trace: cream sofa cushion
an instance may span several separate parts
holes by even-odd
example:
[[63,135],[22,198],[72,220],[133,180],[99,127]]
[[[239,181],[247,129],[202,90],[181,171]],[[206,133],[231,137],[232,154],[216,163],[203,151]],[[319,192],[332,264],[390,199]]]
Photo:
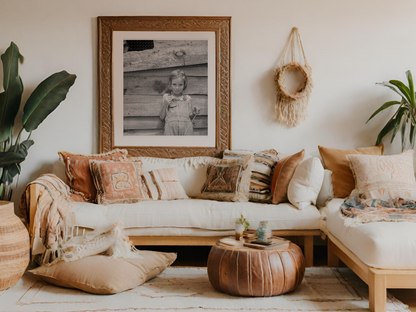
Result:
[[[384,200],[393,199],[399,197],[405,199],[409,199],[416,200],[416,183],[414,173],[414,168],[413,161],[414,153],[412,149],[401,154],[380,156],[368,155],[347,155],[354,175],[357,190],[359,195],[365,199],[375,198]],[[353,191],[354,194],[358,193]]]
[[75,214],[76,226],[84,227],[93,229],[101,226],[106,227],[119,220],[123,223],[123,228],[145,228],[149,227],[158,228],[172,227],[205,229],[210,230],[234,230],[236,220],[242,213],[251,223],[250,229],[257,229],[260,221],[265,220],[269,221],[269,226],[273,229],[319,229],[321,218],[319,211],[315,206],[310,205],[301,210],[288,203],[284,203],[277,205],[272,205],[248,202],[222,202],[210,200],[189,199],[166,201],[161,200],[141,202],[130,204],[115,204],[107,206],[80,202],[74,203],[72,210]]
[[288,196],[289,202],[293,204],[296,208],[302,209],[309,205],[316,205],[316,201],[322,185],[324,177],[324,169],[319,159],[315,157],[311,157],[301,162],[297,167],[288,187]]
[[146,281],[158,275],[176,260],[176,253],[168,253],[148,251],[140,251],[141,258],[128,259],[120,258],[111,258],[107,256],[97,255],[84,258],[71,262],[62,261],[52,266],[42,266],[30,271],[33,274],[48,282],[62,287],[79,289],[94,294],[113,294],[137,287]]

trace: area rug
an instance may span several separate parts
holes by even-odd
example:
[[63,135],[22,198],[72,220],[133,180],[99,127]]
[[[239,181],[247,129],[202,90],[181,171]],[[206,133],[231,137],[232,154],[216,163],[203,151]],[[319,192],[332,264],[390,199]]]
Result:
[[[368,307],[368,287],[347,268],[308,268],[302,283],[294,292],[281,296],[261,298],[236,297],[215,291],[208,280],[206,268],[188,268],[169,268],[157,277],[134,289],[126,292],[114,295],[93,295],[76,290],[57,287],[49,284],[28,273],[23,276],[16,286],[0,293],[0,312],[31,311],[42,312],[47,311],[77,312],[98,311],[102,312],[155,311],[217,312],[224,311],[277,311],[281,312],[324,311],[370,311]],[[407,306],[392,296],[388,294],[387,305],[387,311],[408,311]]]

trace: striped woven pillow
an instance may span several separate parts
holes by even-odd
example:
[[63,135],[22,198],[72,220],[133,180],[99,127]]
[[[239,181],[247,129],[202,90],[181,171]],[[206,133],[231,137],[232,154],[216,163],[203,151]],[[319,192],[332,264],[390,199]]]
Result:
[[224,159],[236,158],[240,158],[246,155],[250,154],[254,155],[254,163],[251,175],[251,179],[249,195],[249,201],[256,202],[269,202],[271,199],[271,186],[273,174],[274,169],[276,165],[282,154],[277,152],[273,149],[263,151],[254,153],[253,151],[245,150],[226,150],[223,155]]
[[161,200],[187,199],[188,197],[185,192],[185,191],[179,181],[177,172],[177,168],[165,168],[161,169],[153,170],[149,172],[153,181],[157,188],[159,194],[158,199]]

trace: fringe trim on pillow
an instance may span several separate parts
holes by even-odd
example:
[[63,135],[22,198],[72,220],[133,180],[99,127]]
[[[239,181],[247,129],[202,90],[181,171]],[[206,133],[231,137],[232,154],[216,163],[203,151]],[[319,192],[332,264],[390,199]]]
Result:
[[183,166],[186,168],[192,167],[197,169],[202,166],[216,163],[216,162],[222,160],[217,158],[206,156],[201,156],[199,157],[190,157],[174,159],[159,158],[153,157],[137,157],[139,160],[148,162],[154,164],[164,164],[179,167]]
[[222,164],[229,165],[240,164],[243,166],[239,183],[237,189],[236,193],[228,194],[230,193],[212,193],[206,192],[198,194],[195,198],[203,199],[223,201],[238,202],[247,202],[249,198],[249,194],[251,179],[251,174],[254,164],[254,155],[247,155],[237,159],[232,158],[230,159],[215,159],[212,164]]

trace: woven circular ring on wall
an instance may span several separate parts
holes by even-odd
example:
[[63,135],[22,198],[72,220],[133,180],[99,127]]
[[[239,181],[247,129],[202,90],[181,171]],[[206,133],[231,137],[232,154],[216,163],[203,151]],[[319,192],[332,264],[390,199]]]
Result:
[[[310,67],[306,65],[306,68],[298,62],[290,62],[284,66],[276,69],[275,72],[275,81],[278,89],[279,89],[281,96],[282,96],[296,100],[296,99],[300,99],[304,97],[309,95],[313,86],[311,77],[310,76],[310,70],[307,68]],[[285,75],[290,72],[294,72],[299,71],[303,76],[303,81],[299,88],[295,92],[289,91],[285,85]]]

